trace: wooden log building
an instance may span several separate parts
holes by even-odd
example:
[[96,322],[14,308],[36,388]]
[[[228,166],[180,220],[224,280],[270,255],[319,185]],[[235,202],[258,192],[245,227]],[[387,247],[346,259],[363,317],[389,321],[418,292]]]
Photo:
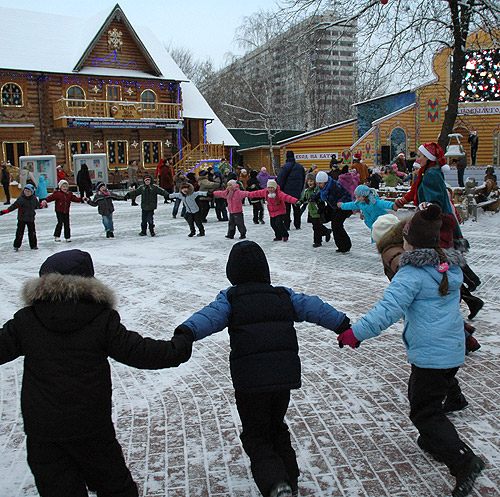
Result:
[[155,168],[162,157],[171,156],[178,168],[189,169],[202,159],[231,157],[232,148],[238,144],[210,108],[193,83],[189,82],[158,39],[146,28],[132,27],[118,3],[107,16],[83,19],[0,7],[0,44],[3,48],[0,60],[0,162],[11,164],[14,178],[20,155],[55,155],[67,174],[72,174],[72,155],[84,153],[106,153],[110,172],[124,170],[131,159],[146,168]]

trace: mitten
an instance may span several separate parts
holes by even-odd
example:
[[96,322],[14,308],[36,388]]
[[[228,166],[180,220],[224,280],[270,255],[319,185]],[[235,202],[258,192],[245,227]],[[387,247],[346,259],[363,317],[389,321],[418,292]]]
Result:
[[347,345],[351,347],[351,348],[355,348],[359,347],[360,343],[361,343],[355,336],[351,328],[349,328],[338,336],[337,339],[339,343],[339,347],[341,348],[345,345]]
[[9,212],[6,208],[5,210],[1,210],[0,213],[0,215],[3,215],[8,213]]
[[405,203],[402,198],[398,198],[394,203],[394,205],[393,209],[396,210],[400,208],[404,207]]

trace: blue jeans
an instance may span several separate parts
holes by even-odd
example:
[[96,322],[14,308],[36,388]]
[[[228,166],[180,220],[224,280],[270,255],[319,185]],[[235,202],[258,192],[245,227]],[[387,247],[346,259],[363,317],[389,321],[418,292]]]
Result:
[[107,216],[103,215],[102,216],[102,222],[104,226],[106,232],[113,232],[114,230],[113,221],[113,217],[112,213]]

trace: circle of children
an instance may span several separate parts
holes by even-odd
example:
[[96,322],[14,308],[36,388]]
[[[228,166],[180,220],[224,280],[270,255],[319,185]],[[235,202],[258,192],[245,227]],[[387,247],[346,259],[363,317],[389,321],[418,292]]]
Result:
[[[468,406],[456,376],[468,350],[477,350],[479,344],[472,337],[473,327],[463,321],[458,305],[461,297],[470,305],[470,320],[479,312],[483,302],[470,294],[480,282],[464,260],[465,244],[445,184],[441,168],[445,163],[442,150],[436,143],[425,143],[417,152],[418,174],[409,192],[394,203],[381,200],[364,182],[350,192],[342,182],[323,171],[306,173],[290,151],[277,179],[264,170],[239,179],[222,165],[217,172],[200,172],[197,190],[192,177],[179,174],[173,179],[179,192],[173,194],[153,184],[151,176],[144,176],[144,184],[126,194],[124,198],[142,197],[142,221],[140,235],[155,234],[153,216],[158,194],[174,200],[174,218],[181,203],[191,235],[203,236],[209,201],[196,202],[197,197],[207,197],[212,190],[219,221],[228,220],[227,238],[234,238],[237,228],[242,240],[246,235],[241,201],[247,196],[253,204],[253,223],[263,223],[263,198],[267,204],[276,241],[287,241],[292,208],[295,228],[300,228],[301,206],[307,207],[316,248],[332,234],[340,253],[350,250],[351,241],[342,224],[353,210],[360,210],[381,255],[386,275],[391,281],[380,302],[357,323],[318,297],[296,293],[290,288],[272,286],[269,267],[263,249],[248,239],[232,245],[225,270],[231,286],[220,292],[216,299],[177,327],[170,341],[147,339],[120,324],[112,291],[95,278],[91,254],[78,250],[61,251],[48,258],[40,267],[39,278],[28,281],[22,290],[26,305],[0,331],[0,364],[25,356],[21,401],[27,443],[28,461],[41,496],[87,496],[87,488],[101,495],[138,496],[138,491],[116,439],[111,416],[111,381],[108,357],[137,368],[157,369],[177,366],[191,358],[192,344],[228,327],[231,351],[230,366],[237,408],[242,423],[241,442],[251,461],[251,471],[261,494],[267,497],[298,495],[299,469],[285,418],[292,390],[301,387],[301,370],[294,322],[309,321],[336,332],[339,345],[355,348],[404,317],[403,339],[411,369],[408,387],[411,420],[419,432],[417,446],[447,467],[456,480],[452,496],[468,496],[485,464],[461,438],[446,414]],[[39,202],[32,185],[26,184],[21,196],[4,213],[19,208],[19,223],[14,248],[20,247],[24,226],[28,226],[31,249],[36,247],[34,228],[35,208],[55,200],[57,224],[54,236],[59,242],[62,228],[69,241],[69,204],[87,200],[69,193],[67,182],[61,180],[59,189]],[[100,183],[90,205],[98,206],[107,235],[113,237],[112,201],[119,198]],[[419,207],[413,217],[402,219],[386,212],[410,202]]]

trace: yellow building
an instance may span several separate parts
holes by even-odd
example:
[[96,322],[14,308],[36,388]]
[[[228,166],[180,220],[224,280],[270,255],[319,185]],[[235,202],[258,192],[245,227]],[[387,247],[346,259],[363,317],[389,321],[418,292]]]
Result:
[[[297,160],[307,168],[314,163],[322,169],[327,169],[333,153],[345,164],[350,165],[354,154],[361,153],[363,162],[368,166],[390,165],[401,151],[408,157],[411,152],[417,150],[420,144],[431,141],[437,141],[444,120],[451,77],[451,49],[445,49],[435,55],[433,62],[435,80],[416,89],[383,96],[356,104],[357,118],[312,131],[280,142],[282,162],[287,150],[294,150]],[[458,115],[453,132],[463,134],[462,143],[470,165],[471,156],[468,138],[472,133],[478,134],[479,142],[476,165],[498,165],[500,156],[500,50],[499,52],[500,34],[495,41],[483,31],[472,35],[468,39],[466,72]]]

